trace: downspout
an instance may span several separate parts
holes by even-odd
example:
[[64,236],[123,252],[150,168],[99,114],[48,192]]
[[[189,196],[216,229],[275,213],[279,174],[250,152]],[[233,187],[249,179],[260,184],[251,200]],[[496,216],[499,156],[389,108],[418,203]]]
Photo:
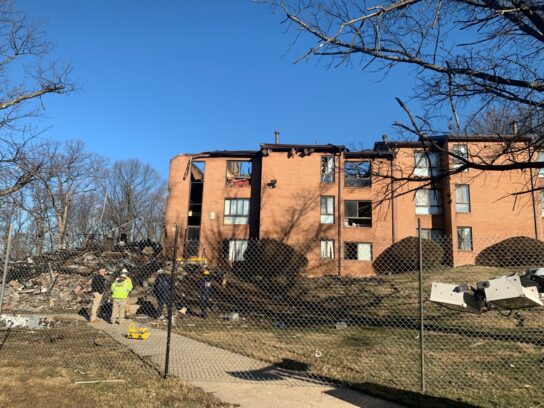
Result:
[[[533,169],[531,167],[530,172],[530,177],[531,197],[533,213],[534,229],[535,239],[539,239],[538,228],[538,222],[536,206],[535,190],[534,177]],[[528,149],[529,157],[529,164],[532,160],[531,158],[532,156],[531,148],[529,145]]]
[[390,162],[391,164],[391,172],[390,170],[391,178],[390,184],[391,192],[391,203],[392,225],[392,244],[396,243],[397,239],[396,218],[395,192],[394,185],[394,178],[393,180],[394,172],[394,167],[396,163],[395,159],[397,155],[394,155]]
[[340,277],[342,273],[342,211],[342,176],[341,167],[343,152],[340,147],[338,157],[338,170],[337,185],[338,191],[337,208],[338,240],[337,246],[338,262],[338,269],[337,273]]

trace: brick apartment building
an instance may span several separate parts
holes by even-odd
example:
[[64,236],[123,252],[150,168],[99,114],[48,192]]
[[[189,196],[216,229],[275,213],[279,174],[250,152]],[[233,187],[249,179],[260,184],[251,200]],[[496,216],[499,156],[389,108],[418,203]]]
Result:
[[[485,241],[485,247],[509,236],[521,235],[542,238],[542,195],[534,192],[518,196],[510,194],[544,180],[544,172],[536,170],[514,170],[506,172],[486,172],[469,170],[443,178],[431,186],[420,188],[417,182],[412,181],[401,184],[387,177],[376,178],[370,174],[391,174],[397,178],[412,175],[424,177],[458,165],[451,156],[423,150],[420,142],[388,142],[384,139],[369,150],[350,151],[343,146],[323,145],[263,144],[256,151],[220,151],[177,155],[170,162],[169,191],[166,218],[166,233],[168,240],[173,238],[174,224],[179,224],[179,248],[187,256],[205,256],[212,262],[241,260],[249,238],[273,238],[304,250],[309,262],[308,275],[336,274],[358,276],[373,274],[373,262],[380,253],[399,240],[417,234],[417,219],[421,219],[423,237],[433,239],[450,235],[454,265],[471,263],[481,248],[477,243]],[[452,136],[436,139],[442,148],[462,156],[504,146],[504,140],[491,136]]]

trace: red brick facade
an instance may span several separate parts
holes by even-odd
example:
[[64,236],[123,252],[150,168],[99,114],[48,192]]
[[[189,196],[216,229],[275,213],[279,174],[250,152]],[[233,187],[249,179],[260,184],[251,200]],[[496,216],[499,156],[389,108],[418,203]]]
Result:
[[[167,238],[172,239],[174,224],[179,224],[181,250],[190,255],[206,256],[212,262],[219,262],[225,255],[221,248],[225,241],[253,238],[274,238],[303,250],[309,261],[308,274],[315,276],[326,274],[361,276],[374,274],[373,261],[382,251],[403,238],[416,235],[417,219],[421,219],[422,227],[453,238],[453,264],[470,263],[482,248],[478,247],[479,237],[486,237],[485,246],[491,245],[489,238],[522,235],[541,237],[542,213],[540,196],[528,194],[516,197],[510,195],[530,182],[531,171],[487,172],[472,170],[441,179],[434,185],[442,204],[440,209],[433,209],[437,214],[416,214],[415,181],[401,185],[387,178],[347,179],[345,173],[348,162],[369,162],[380,174],[409,175],[414,171],[415,153],[422,149],[415,143],[377,143],[373,150],[350,152],[341,146],[287,145],[262,145],[259,151],[227,151],[175,156],[170,162],[169,193],[166,218]],[[451,149],[460,144],[467,146],[468,150],[487,148],[499,142],[467,138],[462,139],[448,138],[443,143],[444,148]],[[471,248],[457,250],[458,227],[471,228]],[[233,161],[252,162],[251,176],[230,177],[239,169]],[[469,199],[460,212],[456,210],[456,185],[468,193]],[[322,259],[320,240],[330,240],[332,259]],[[438,155],[441,168],[453,166],[451,157]],[[187,236],[198,239],[198,247],[186,252]],[[346,216],[355,214],[364,216],[347,226]],[[321,216],[322,200],[330,204],[325,216]],[[331,171],[329,159],[334,162],[333,175],[321,175]],[[192,169],[193,163],[203,170],[203,182],[198,170]],[[371,219],[367,219],[367,203],[371,203]],[[539,183],[538,171],[533,171],[533,182]],[[352,259],[354,250],[358,251],[357,259]],[[429,210],[424,206],[419,212]]]

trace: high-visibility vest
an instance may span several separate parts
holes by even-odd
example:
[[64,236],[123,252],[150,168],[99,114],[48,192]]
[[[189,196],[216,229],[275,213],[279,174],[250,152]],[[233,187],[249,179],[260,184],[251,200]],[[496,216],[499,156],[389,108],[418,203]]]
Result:
[[127,298],[132,286],[127,280],[125,280],[121,282],[116,280],[111,286],[112,296],[113,299],[125,299]]

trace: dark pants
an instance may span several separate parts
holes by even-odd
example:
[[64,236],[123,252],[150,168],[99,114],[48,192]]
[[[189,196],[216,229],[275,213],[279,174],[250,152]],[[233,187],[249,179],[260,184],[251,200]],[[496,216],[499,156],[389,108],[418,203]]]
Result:
[[162,313],[164,307],[165,305],[167,310],[168,310],[169,302],[170,304],[169,297],[165,297],[159,296],[157,297],[158,303],[158,307],[157,314],[159,317]]
[[202,314],[202,317],[205,318],[207,317],[208,300],[208,296],[206,295],[201,295],[200,298],[200,306]]

